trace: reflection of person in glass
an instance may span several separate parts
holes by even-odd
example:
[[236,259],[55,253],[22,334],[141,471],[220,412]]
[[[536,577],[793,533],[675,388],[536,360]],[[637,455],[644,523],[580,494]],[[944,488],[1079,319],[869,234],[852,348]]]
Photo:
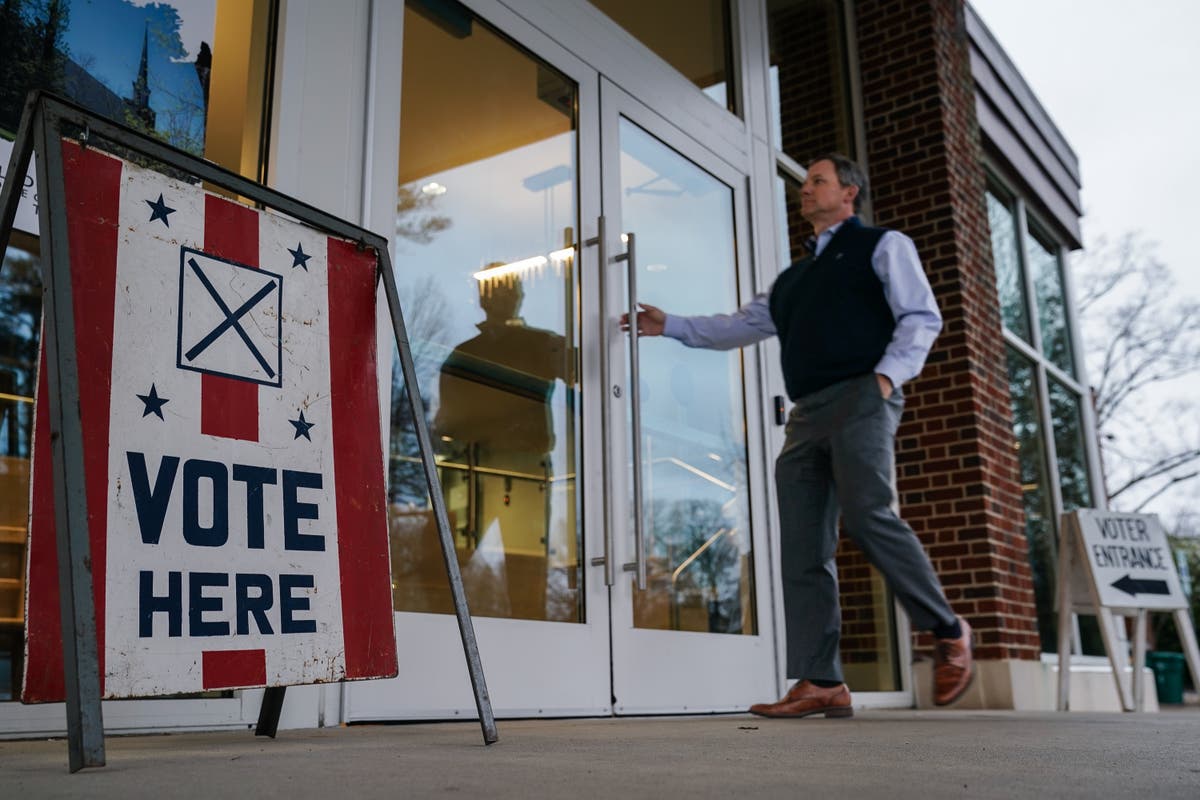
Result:
[[[463,572],[476,613],[500,616],[544,614],[546,570],[545,552],[550,494],[547,489],[555,438],[551,399],[556,380],[565,378],[568,354],[565,338],[552,331],[527,326],[519,313],[525,295],[521,281],[512,275],[479,283],[479,299],[486,318],[478,324],[478,335],[456,346],[441,367],[439,408],[433,425],[443,452],[453,461],[466,464],[471,482],[467,534],[476,540],[476,548]],[[535,485],[540,499],[535,505],[527,502]],[[518,521],[501,532],[501,517]],[[521,496],[525,502],[509,500]]]
[[852,716],[851,696],[844,683],[839,650],[841,624],[835,559],[839,507],[846,531],[883,575],[917,628],[932,631],[937,640],[933,695],[936,705],[950,704],[964,693],[973,675],[970,626],[953,612],[919,540],[894,509],[894,439],[903,408],[901,384],[917,376],[941,327],[941,317],[912,240],[899,232],[864,226],[855,215],[865,198],[868,183],[860,167],[836,153],[812,161],[801,191],[801,213],[815,227],[809,255],[780,273],[769,293],[758,295],[732,315],[675,317],[647,304],[637,318],[640,336],[666,335],[694,348],[728,349],[779,336],[786,387],[794,406],[788,418],[785,443],[775,465],[781,532],[781,564],[787,647],[787,676],[797,681],[779,702],[754,704],[750,712],[771,717]]
[[441,367],[440,402],[434,425],[437,435],[450,438],[450,449],[456,451],[476,445],[482,463],[506,462],[511,467],[529,466],[531,456],[534,464],[542,464],[554,445],[554,433],[549,400],[556,380],[564,377],[566,346],[564,337],[551,331],[527,326],[518,313],[525,294],[520,280],[511,276],[480,282],[480,304],[486,314],[477,336],[458,345]]

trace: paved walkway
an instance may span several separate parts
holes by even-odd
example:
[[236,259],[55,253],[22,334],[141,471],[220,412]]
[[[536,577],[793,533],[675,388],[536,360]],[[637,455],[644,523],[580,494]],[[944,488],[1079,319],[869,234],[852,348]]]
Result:
[[655,798],[799,797],[908,798],[1118,798],[1135,800],[1200,799],[1200,710],[1190,709],[1143,715],[941,711],[862,711],[852,720],[764,720],[746,715],[608,719],[499,721],[500,742],[485,747],[477,723],[376,725],[282,732],[274,742],[245,732],[114,737],[107,739],[107,767],[69,775],[65,740],[0,742],[0,798],[238,798],[242,797],[349,798]]

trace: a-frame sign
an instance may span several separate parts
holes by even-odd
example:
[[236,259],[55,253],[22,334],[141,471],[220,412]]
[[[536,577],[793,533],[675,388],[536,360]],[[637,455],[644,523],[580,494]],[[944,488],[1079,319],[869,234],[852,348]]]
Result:
[[[286,685],[395,676],[398,669],[391,600],[386,494],[376,362],[375,299],[382,279],[485,743],[498,739],[458,565],[386,239],[51,95],[33,92],[27,102],[7,174],[22,177],[36,152],[45,308],[34,441],[24,701],[66,701],[70,770],[105,764],[101,699],[266,686],[258,733],[274,734]],[[0,245],[7,246],[22,181],[8,180],[0,197]]]
[[[1200,659],[1194,627],[1165,532],[1156,516],[1084,509],[1062,516],[1058,572],[1058,651],[1059,655],[1058,710],[1068,710],[1070,693],[1070,667],[1072,614],[1083,613],[1096,615],[1104,645],[1110,659],[1119,700],[1125,711],[1143,711],[1145,699],[1144,674],[1148,612],[1172,612],[1193,678],[1200,683]],[[1119,634],[1116,617],[1131,617],[1135,620],[1132,665],[1128,664],[1122,638]],[[1123,677],[1126,667],[1132,666],[1132,687],[1128,687]]]

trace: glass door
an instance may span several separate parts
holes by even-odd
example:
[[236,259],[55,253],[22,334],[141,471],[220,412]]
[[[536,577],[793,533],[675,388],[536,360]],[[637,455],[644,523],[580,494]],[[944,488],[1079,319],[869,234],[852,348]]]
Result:
[[601,80],[602,190],[606,235],[605,294],[610,332],[608,343],[608,495],[613,557],[611,598],[614,708],[616,714],[741,709],[776,692],[774,650],[769,630],[768,574],[755,556],[768,551],[763,541],[762,475],[748,431],[762,429],[753,409],[759,408],[754,351],[689,349],[668,338],[639,338],[615,332],[615,320],[635,302],[649,303],[677,315],[726,313],[749,298],[749,263],[746,176],[608,82]]
[[[599,403],[593,400],[600,356],[595,251],[580,247],[598,218],[598,77],[593,70],[497,6],[485,19],[461,4],[408,2],[403,22],[398,191],[394,233],[395,271],[460,568],[494,710],[501,716],[610,713],[608,591],[586,571],[587,559],[602,551],[601,493]],[[397,364],[392,371],[389,464],[389,514],[393,592],[401,678],[348,686],[345,715],[351,720],[474,716],[475,710],[405,387]]]

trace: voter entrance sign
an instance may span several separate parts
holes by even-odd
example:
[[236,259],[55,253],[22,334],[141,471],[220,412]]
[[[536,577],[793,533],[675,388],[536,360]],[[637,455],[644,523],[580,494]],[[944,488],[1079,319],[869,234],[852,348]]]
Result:
[[[1111,662],[1122,708],[1141,711],[1144,706],[1144,676],[1147,616],[1149,611],[1172,612],[1194,677],[1200,676],[1200,656],[1186,598],[1181,586],[1169,541],[1157,516],[1082,509],[1063,516],[1058,574],[1059,634],[1059,710],[1068,708],[1070,665],[1070,640],[1073,613],[1095,614]],[[1115,615],[1134,618],[1132,661],[1128,660],[1123,632],[1117,625]],[[1132,687],[1127,687],[1123,677],[1127,667],[1131,669]]]
[[1156,516],[1080,510],[1076,514],[1079,533],[1102,606],[1113,608],[1135,608],[1161,610],[1187,608],[1188,602],[1182,590],[1167,537]]
[[[274,694],[273,736],[283,686],[396,676],[398,668],[392,609],[376,332],[376,293],[382,277],[444,551],[453,548],[384,239],[52,97],[31,95],[7,174],[23,175],[35,148],[43,205],[41,236],[46,292],[44,334],[34,426],[23,701],[67,701],[72,769],[104,764],[99,700],[261,687]],[[456,560],[446,565],[486,741],[496,738]],[[0,199],[0,234],[6,242],[17,204],[8,186]]]

